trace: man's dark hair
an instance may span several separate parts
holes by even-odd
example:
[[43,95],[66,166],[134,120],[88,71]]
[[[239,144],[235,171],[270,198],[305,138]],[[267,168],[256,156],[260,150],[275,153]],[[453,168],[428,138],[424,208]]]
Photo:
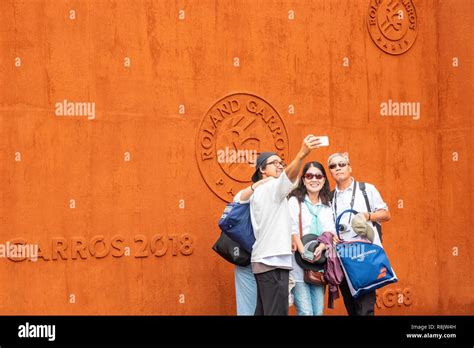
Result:
[[257,174],[257,181],[259,181],[263,179],[263,175],[261,171],[261,170],[265,170],[268,164],[268,163],[265,162],[265,163],[260,166],[258,171]]

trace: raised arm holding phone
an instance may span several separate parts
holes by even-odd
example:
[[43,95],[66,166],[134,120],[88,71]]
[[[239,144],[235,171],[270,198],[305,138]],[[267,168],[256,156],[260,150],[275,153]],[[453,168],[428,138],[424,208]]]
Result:
[[289,272],[292,268],[291,231],[289,224],[290,217],[288,203],[286,197],[295,186],[304,160],[313,150],[321,146],[321,140],[313,135],[309,135],[304,138],[300,149],[292,162],[287,167],[278,154],[271,152],[263,152],[257,159],[256,170],[252,178],[253,183],[272,177],[273,179],[257,187],[250,198],[252,224],[256,240],[252,252],[252,268],[257,284],[257,301],[255,315],[288,315],[288,292]]

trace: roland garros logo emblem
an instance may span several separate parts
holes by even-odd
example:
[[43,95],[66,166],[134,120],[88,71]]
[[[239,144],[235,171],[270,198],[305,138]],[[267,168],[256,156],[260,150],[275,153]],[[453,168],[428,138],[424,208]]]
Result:
[[267,102],[261,98],[254,95],[243,93],[227,95],[214,104],[205,115],[201,123],[196,141],[196,153],[199,169],[203,178],[210,189],[219,197],[225,201],[230,202],[236,193],[249,185],[254,169],[256,158],[262,151],[274,151],[285,161],[288,157],[288,135],[282,120],[277,111]]
[[398,55],[408,51],[415,41],[417,34],[417,18],[415,8],[412,0],[370,0],[367,22],[370,35],[376,45],[385,52],[394,55]]

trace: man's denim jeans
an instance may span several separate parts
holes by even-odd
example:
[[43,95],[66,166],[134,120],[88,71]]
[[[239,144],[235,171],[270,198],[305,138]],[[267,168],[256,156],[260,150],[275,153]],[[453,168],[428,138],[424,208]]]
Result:
[[237,266],[235,268],[235,281],[236,299],[237,315],[254,315],[256,307],[257,293],[257,289],[255,277],[252,271],[251,265],[245,267]]

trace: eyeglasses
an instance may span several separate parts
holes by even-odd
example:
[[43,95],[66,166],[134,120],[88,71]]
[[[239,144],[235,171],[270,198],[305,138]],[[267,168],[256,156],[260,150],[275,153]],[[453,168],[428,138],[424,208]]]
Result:
[[305,179],[310,180],[314,178],[317,178],[315,179],[320,180],[324,178],[324,175],[320,174],[306,173],[304,176]]
[[338,166],[340,167],[338,168],[343,168],[347,165],[349,164],[345,162],[340,162],[336,164],[331,164],[329,165],[329,169],[333,170],[334,169]]
[[267,163],[267,165],[270,164],[274,165],[275,167],[280,166],[283,168],[287,167],[286,166],[286,164],[282,161],[274,160],[274,161]]

